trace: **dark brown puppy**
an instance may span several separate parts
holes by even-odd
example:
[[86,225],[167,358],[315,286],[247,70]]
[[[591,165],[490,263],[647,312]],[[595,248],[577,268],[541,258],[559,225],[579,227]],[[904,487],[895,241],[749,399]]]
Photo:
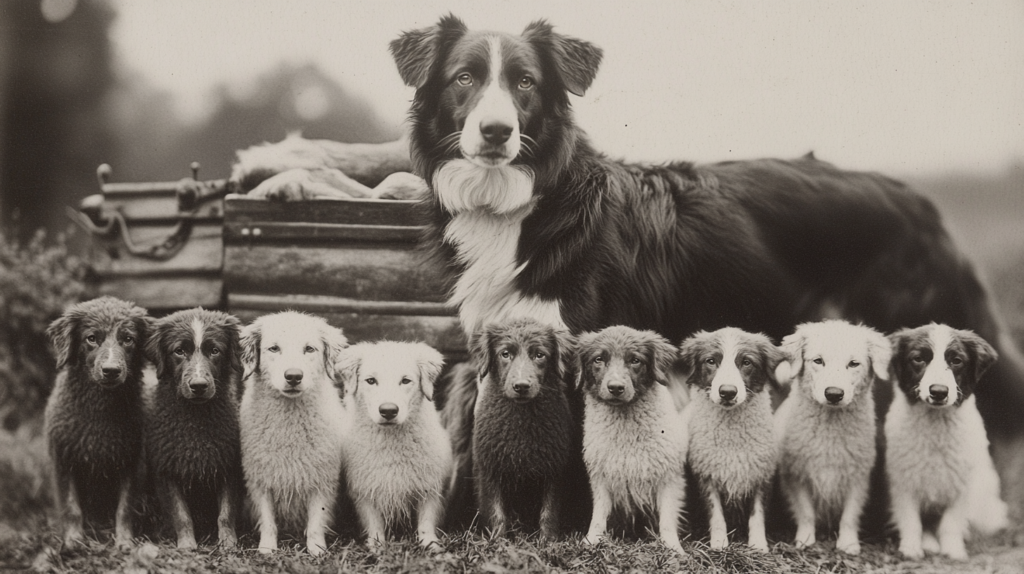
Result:
[[111,514],[116,499],[115,540],[121,546],[130,544],[132,536],[130,505],[142,447],[142,427],[139,401],[144,357],[142,349],[147,335],[146,311],[134,304],[109,297],[103,297],[72,306],[46,330],[54,348],[59,373],[45,411],[45,430],[54,467],[54,500],[62,524],[65,546],[82,542],[84,517],[94,520]]
[[532,526],[537,519],[542,536],[552,538],[557,535],[566,471],[572,461],[574,447],[579,433],[569,405],[565,380],[571,355],[572,341],[568,333],[531,320],[517,320],[506,323],[487,325],[472,341],[472,355],[480,368],[481,382],[476,404],[472,445],[474,474],[480,511],[494,535],[503,536],[509,518],[516,518],[525,525]]
[[154,322],[146,350],[157,369],[159,384],[146,399],[145,440],[149,470],[156,484],[162,507],[175,528],[178,548],[196,548],[196,522],[202,533],[213,520],[209,509],[217,508],[216,525],[220,545],[231,547],[237,543],[235,528],[241,485],[240,439],[238,417],[238,388],[242,372],[239,341],[240,323],[236,317],[217,311],[193,309],[175,313]]

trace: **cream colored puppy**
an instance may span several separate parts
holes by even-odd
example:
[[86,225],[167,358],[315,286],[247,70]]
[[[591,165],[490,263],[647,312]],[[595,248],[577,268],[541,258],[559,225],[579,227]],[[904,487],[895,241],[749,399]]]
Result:
[[308,552],[317,556],[326,550],[325,531],[329,525],[338,487],[342,461],[342,437],[346,429],[346,416],[333,379],[335,362],[347,342],[341,331],[332,327],[319,317],[290,311],[260,317],[242,331],[243,360],[250,371],[240,408],[240,427],[243,471],[254,512],[259,521],[260,533],[259,552],[268,554],[277,548],[279,524],[294,530],[304,527]]
[[838,550],[851,554],[860,553],[858,533],[862,511],[868,496],[871,472],[876,460],[876,422],[872,390],[875,379],[887,380],[891,352],[888,340],[874,329],[837,320],[803,324],[783,340],[782,348],[790,357],[775,370],[779,380],[793,379],[791,391],[775,414],[776,435],[780,441],[780,483],[797,524],[796,547],[803,547],[815,544],[817,523],[839,518]]
[[386,530],[396,523],[409,523],[415,508],[417,519],[417,537],[422,546],[439,550],[436,530],[442,516],[445,492],[453,467],[451,442],[432,401],[434,383],[442,368],[443,356],[425,343],[382,342],[357,344],[344,351],[338,364],[339,379],[343,381],[352,427],[345,440],[346,468],[349,489],[370,544],[376,546],[385,540]]

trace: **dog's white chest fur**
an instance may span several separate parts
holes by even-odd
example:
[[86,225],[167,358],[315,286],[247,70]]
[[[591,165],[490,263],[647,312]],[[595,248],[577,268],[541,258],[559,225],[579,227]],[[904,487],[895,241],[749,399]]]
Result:
[[448,303],[459,306],[461,325],[470,335],[486,323],[526,317],[559,327],[565,327],[557,301],[525,295],[514,287],[514,281],[519,271],[516,265],[516,254],[523,221],[533,209],[532,176],[517,168],[480,168],[464,160],[454,160],[439,169],[434,180],[434,187],[442,204],[455,215],[444,231],[444,240],[454,246],[459,261],[466,268],[458,280]]

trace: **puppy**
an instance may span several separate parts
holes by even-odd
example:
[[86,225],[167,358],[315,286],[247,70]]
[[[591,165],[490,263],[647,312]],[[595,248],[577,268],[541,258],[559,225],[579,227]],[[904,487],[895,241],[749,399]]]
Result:
[[326,550],[325,531],[331,520],[331,513],[337,493],[342,463],[342,443],[347,417],[334,384],[334,365],[347,342],[341,331],[330,326],[321,318],[297,312],[287,311],[258,318],[242,331],[243,362],[252,367],[251,377],[247,380],[241,404],[240,419],[242,466],[252,505],[260,527],[259,552],[268,554],[277,548],[278,524],[297,529],[304,524],[308,551],[315,556]]
[[407,522],[415,507],[418,520],[417,535],[421,546],[439,548],[436,529],[442,517],[445,491],[452,472],[452,449],[450,439],[432,402],[434,384],[444,363],[441,354],[423,343],[376,342],[363,343],[348,348],[342,355],[337,368],[346,392],[352,427],[345,440],[346,468],[349,489],[371,546],[385,541],[385,529],[396,522]]
[[735,328],[724,328],[711,333],[700,331],[682,343],[679,356],[689,384],[693,387],[692,401],[684,411],[690,437],[688,460],[710,511],[710,544],[712,549],[724,549],[728,544],[726,514],[747,518],[749,546],[767,552],[763,497],[775,473],[777,452],[768,385],[778,387],[774,371],[785,356],[766,336],[748,333]]
[[586,333],[580,336],[578,344],[579,371],[585,398],[585,409],[583,433],[583,457],[589,474],[594,503],[592,519],[586,539],[592,545],[604,537],[609,516],[616,507],[631,514],[657,512],[661,539],[670,548],[684,554],[678,535],[679,520],[685,494],[685,463],[689,437],[687,429],[667,387],[667,373],[675,359],[676,348],[652,331],[638,331],[624,326],[613,326],[596,333]]
[[[901,330],[890,336],[893,356],[891,370],[898,388],[885,421],[886,463],[893,515],[900,535],[900,552],[910,558],[921,558],[926,550],[940,552],[952,559],[967,559],[964,538],[968,524],[987,534],[1007,526],[1007,506],[999,497],[1000,485],[989,452],[989,444],[983,422],[976,405],[974,392],[983,374],[997,359],[996,350],[973,332],[933,323],[922,327]],[[935,535],[923,533],[922,516],[938,520]]]
[[[480,511],[494,536],[504,536],[508,514],[518,515],[521,522],[531,522],[537,514],[541,536],[550,539],[557,537],[564,482],[579,432],[570,410],[565,379],[571,360],[572,341],[568,333],[530,319],[520,319],[484,327],[473,340],[471,352],[479,367],[481,381],[474,416],[472,459]],[[541,497],[538,505],[535,496],[539,493]]]
[[796,547],[814,545],[818,518],[839,518],[839,531],[836,548],[850,554],[858,554],[860,517],[869,492],[871,472],[876,460],[876,420],[872,389],[875,378],[887,380],[891,352],[888,340],[874,329],[837,320],[803,324],[783,340],[782,348],[788,355],[788,360],[780,364],[776,372],[778,380],[793,379],[791,393],[775,413],[776,435],[780,442],[779,470],[781,486],[797,524]]
[[145,342],[147,334],[146,310],[127,302],[110,297],[101,297],[71,307],[46,330],[53,345],[58,374],[44,412],[44,427],[53,466],[53,495],[66,547],[82,543],[84,517],[94,520],[114,514],[115,542],[120,546],[130,545],[132,538],[131,510],[134,477],[140,462],[142,446],[142,427],[140,397]]
[[172,314],[154,322],[146,350],[157,371],[158,383],[154,389],[147,389],[145,405],[145,440],[148,468],[155,480],[162,505],[174,528],[179,548],[196,548],[195,523],[206,522],[208,508],[217,506],[216,524],[219,542],[226,547],[234,547],[238,543],[235,529],[241,486],[241,462],[238,409],[239,405],[238,387],[242,376],[241,351],[239,342],[240,322],[233,316],[217,311],[190,309]]

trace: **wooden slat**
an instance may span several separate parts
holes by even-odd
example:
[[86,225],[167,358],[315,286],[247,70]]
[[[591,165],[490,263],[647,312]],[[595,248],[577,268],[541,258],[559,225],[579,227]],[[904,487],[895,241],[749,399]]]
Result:
[[366,244],[351,245],[299,244],[236,246],[229,244],[225,250],[224,281],[228,293],[269,294],[286,293],[306,295],[329,295],[345,298],[396,301],[442,302],[446,300],[447,289],[437,269],[411,244]]
[[[94,270],[101,275],[114,273],[131,274],[195,272],[202,271],[219,273],[223,266],[223,246],[221,225],[217,224],[194,224],[190,237],[180,251],[168,260],[160,261],[131,255],[124,244],[119,238],[111,239],[93,239],[90,257],[90,262]],[[129,233],[134,244],[141,247],[161,243],[174,229],[174,225],[150,225],[129,220]]]
[[416,243],[422,234],[422,228],[405,226],[282,222],[244,222],[230,221],[224,225],[225,241],[251,243],[280,240],[307,241],[322,241],[327,240],[346,241],[393,242]]
[[286,222],[371,225],[406,226],[419,226],[423,223],[417,211],[416,201],[404,200],[351,199],[339,200],[311,200],[292,202],[279,202],[255,199],[240,195],[227,195],[224,205],[226,223],[231,224],[252,225],[258,222]]
[[228,293],[228,305],[249,309],[271,311],[281,309],[282,305],[290,309],[315,313],[330,313],[335,314],[356,313],[387,315],[456,316],[456,310],[444,303],[394,301],[383,301],[345,298],[330,296],[316,296],[288,294],[284,295],[260,295],[236,293]]
[[115,275],[103,277],[96,287],[98,295],[109,295],[132,301],[139,305],[148,309],[180,309],[201,306],[209,308],[219,308],[222,304],[222,281],[218,275],[180,275],[168,277],[145,278]]

